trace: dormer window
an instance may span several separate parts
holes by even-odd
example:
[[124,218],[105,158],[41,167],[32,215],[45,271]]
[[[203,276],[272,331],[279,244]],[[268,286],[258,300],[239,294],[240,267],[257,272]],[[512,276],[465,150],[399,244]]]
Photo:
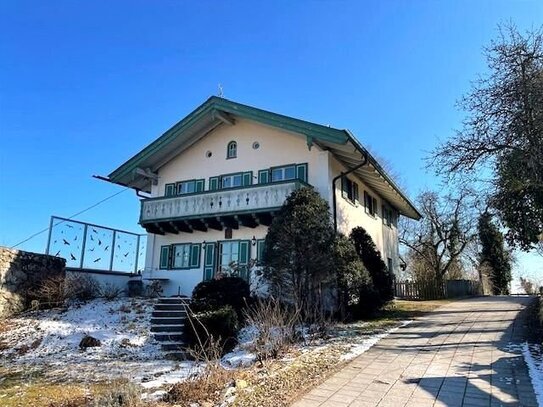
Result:
[[227,148],[227,159],[236,158],[237,156],[237,143],[234,141],[232,141],[228,143]]

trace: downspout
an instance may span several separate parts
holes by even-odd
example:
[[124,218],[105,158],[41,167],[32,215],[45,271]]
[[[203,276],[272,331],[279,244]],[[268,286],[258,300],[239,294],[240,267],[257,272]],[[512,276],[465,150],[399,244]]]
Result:
[[341,172],[338,176],[334,177],[332,181],[333,203],[333,214],[334,226],[334,230],[337,234],[337,207],[336,186],[336,182],[340,179],[353,172],[365,165],[368,161],[368,157],[367,153],[364,153],[363,160],[361,163],[345,172]]

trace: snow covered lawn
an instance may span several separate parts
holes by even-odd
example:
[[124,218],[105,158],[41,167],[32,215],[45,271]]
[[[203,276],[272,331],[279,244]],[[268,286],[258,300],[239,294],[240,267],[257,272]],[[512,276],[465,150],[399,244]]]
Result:
[[[196,375],[204,367],[194,362],[178,362],[165,359],[159,345],[150,334],[150,321],[154,300],[121,298],[110,301],[99,299],[62,309],[31,312],[0,322],[0,404],[22,397],[31,391],[33,386],[66,386],[79,385],[79,390],[89,392],[91,388],[115,381],[128,381],[142,386],[144,395],[153,399],[174,384]],[[255,352],[256,328],[247,326],[240,331],[238,347],[221,359],[221,366],[232,371],[233,375],[247,384],[244,390],[226,388],[220,402],[252,405],[278,396],[287,404],[292,394],[317,382],[351,359],[366,351],[379,340],[405,323],[395,318],[374,321],[331,325],[325,334],[305,328],[301,331],[305,341],[293,345],[277,359],[259,363]],[[86,334],[98,339],[102,345],[84,350],[79,348],[80,341]],[[269,394],[272,388],[281,389],[281,395]]]
[[[193,364],[189,362],[176,362],[163,359],[159,344],[155,341],[150,333],[150,319],[154,300],[121,298],[110,301],[99,299],[67,308],[32,312],[4,321],[4,328],[0,330],[0,368],[13,373],[33,371],[43,379],[53,382],[100,382],[127,378],[148,388],[157,387],[180,380],[192,372]],[[83,350],[79,348],[79,344],[84,335],[89,335],[101,341],[101,346]]]

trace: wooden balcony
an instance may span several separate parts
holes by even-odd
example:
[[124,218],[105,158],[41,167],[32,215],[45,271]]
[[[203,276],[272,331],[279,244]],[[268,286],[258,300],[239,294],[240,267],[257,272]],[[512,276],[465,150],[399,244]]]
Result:
[[254,228],[261,224],[269,227],[275,212],[279,210],[285,200],[293,191],[309,185],[299,180],[285,181],[234,188],[202,192],[172,197],[149,198],[141,201],[140,223],[148,232],[158,234],[187,232],[191,234],[194,230],[205,231],[210,229],[221,230],[226,227],[236,229],[242,226]]

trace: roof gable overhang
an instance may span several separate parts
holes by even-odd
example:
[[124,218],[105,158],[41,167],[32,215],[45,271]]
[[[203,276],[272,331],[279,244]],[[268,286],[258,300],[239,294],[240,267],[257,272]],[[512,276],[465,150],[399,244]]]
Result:
[[421,216],[415,207],[386,173],[377,162],[348,130],[342,130],[270,112],[217,97],[211,97],[205,102],[150,144],[107,176],[111,182],[131,187],[146,192],[150,192],[152,182],[156,180],[156,172],[164,165],[204,137],[219,126],[235,124],[236,119],[245,119],[273,127],[305,137],[309,146],[315,144],[331,153],[348,168],[352,168],[363,160],[364,155],[368,156],[368,164],[355,171],[360,178],[384,198],[402,214],[418,220]]

